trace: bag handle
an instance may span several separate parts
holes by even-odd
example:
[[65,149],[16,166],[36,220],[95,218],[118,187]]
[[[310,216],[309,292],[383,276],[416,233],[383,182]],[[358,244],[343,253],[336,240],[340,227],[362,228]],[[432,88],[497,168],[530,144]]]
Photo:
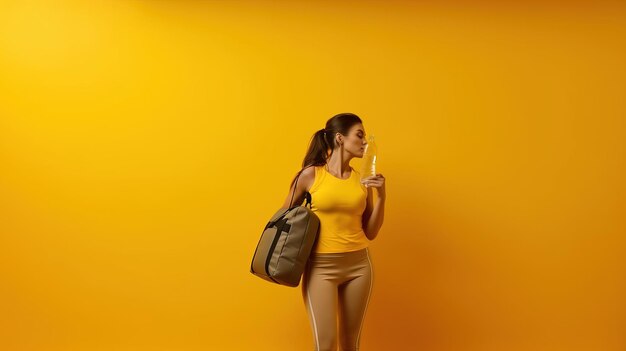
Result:
[[[295,191],[297,187],[297,183],[302,173],[302,171],[300,171],[300,173],[296,179],[296,182],[295,182],[291,200],[289,205],[288,210],[292,209],[292,208],[293,199],[295,195]],[[305,193],[305,197],[306,201],[305,206],[305,208],[308,204],[310,209],[312,200],[311,195],[308,191],[306,192]],[[293,208],[298,207],[301,205],[297,205],[299,206],[294,206]]]
[[302,171],[301,170],[297,177],[295,182],[293,191],[292,196],[290,203],[288,207],[288,209],[291,209],[291,206],[293,202],[293,199],[295,195],[295,191],[297,187],[297,183],[302,173]]
[[[297,183],[299,178],[302,173],[300,171],[300,173],[296,179],[294,186],[294,188],[290,202],[289,207],[278,217],[273,221],[268,222],[267,226],[266,224],[266,229],[272,226],[283,218],[287,212],[288,212],[294,208],[298,207],[301,205],[293,206],[292,208],[293,199],[295,195],[295,190],[297,187]],[[307,191],[305,195],[306,200],[305,207],[308,205],[310,209],[312,206],[312,198],[311,194]]]

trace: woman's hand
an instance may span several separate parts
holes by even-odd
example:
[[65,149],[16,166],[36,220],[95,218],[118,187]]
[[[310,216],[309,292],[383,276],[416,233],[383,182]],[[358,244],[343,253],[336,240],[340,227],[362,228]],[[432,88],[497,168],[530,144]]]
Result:
[[385,179],[381,173],[379,173],[375,175],[377,176],[370,176],[365,178],[360,182],[363,184],[367,187],[375,187],[377,190],[379,196],[384,198],[385,196]]

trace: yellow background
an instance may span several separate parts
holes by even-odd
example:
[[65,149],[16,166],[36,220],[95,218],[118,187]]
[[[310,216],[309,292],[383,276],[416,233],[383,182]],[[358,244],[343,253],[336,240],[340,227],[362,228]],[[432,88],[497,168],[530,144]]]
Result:
[[281,206],[313,133],[337,112],[354,112],[362,118],[367,132],[376,136],[379,149],[379,171],[385,175],[387,191],[385,223],[371,247],[375,283],[361,338],[361,350],[442,350],[614,351],[625,349],[626,119],[626,7],[610,2],[414,2],[178,1],[2,1],[0,9],[0,350],[312,350],[313,338],[300,290],[268,283],[249,273],[250,261],[265,222]]

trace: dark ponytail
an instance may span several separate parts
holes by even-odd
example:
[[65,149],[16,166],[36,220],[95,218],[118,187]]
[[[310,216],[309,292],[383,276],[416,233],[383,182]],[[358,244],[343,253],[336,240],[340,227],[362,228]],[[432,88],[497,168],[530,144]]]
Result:
[[295,181],[304,169],[310,166],[322,166],[326,164],[328,159],[332,153],[336,146],[336,141],[335,136],[337,132],[343,135],[347,135],[351,127],[355,124],[362,123],[361,119],[356,115],[352,113],[340,113],[329,119],[326,123],[326,127],[319,130],[314,134],[312,138],[304,159],[302,165],[302,169],[294,177],[290,185],[290,190]]

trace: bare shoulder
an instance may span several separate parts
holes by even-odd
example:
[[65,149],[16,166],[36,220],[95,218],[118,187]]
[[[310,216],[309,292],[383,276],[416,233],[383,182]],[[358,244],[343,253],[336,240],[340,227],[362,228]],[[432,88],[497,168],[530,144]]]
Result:
[[315,179],[315,166],[309,166],[305,168],[304,168],[301,173],[300,179],[303,183],[302,184],[304,187],[305,191],[309,191],[313,184]]
[[295,185],[292,183],[290,190],[281,208],[288,208],[295,204],[300,204],[304,201],[305,197],[305,193],[309,191],[311,188],[315,179],[315,166],[310,166],[301,170],[299,177],[295,179]]

